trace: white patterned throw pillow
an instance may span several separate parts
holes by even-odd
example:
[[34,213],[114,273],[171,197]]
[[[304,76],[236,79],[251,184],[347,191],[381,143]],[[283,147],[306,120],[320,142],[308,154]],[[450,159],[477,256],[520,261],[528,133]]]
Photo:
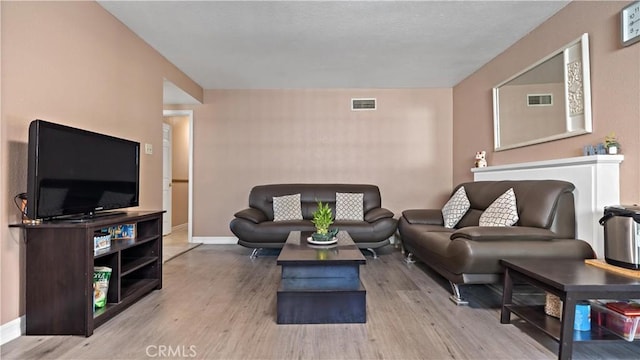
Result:
[[273,197],[273,203],[274,221],[298,220],[302,220],[304,218],[302,216],[300,194],[294,194],[292,195],[288,195],[277,197]]
[[466,192],[462,185],[452,196],[442,209],[442,211],[444,222],[444,226],[447,228],[453,228],[462,218],[470,208],[470,203],[467,197]]
[[512,188],[510,188],[493,202],[481,215],[479,221],[479,226],[511,226],[517,223],[519,217],[517,212],[516,199],[515,194]]
[[336,213],[335,220],[357,220],[361,221],[364,220],[363,201],[364,193],[336,193]]

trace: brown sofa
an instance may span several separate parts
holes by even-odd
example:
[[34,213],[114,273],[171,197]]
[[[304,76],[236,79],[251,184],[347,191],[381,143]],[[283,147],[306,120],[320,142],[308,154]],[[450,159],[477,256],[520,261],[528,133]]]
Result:
[[[249,208],[237,212],[230,224],[230,229],[238,238],[238,244],[255,249],[251,257],[256,257],[259,248],[282,248],[288,236],[290,231],[314,231],[316,227],[310,222],[317,207],[317,201],[328,203],[335,216],[336,193],[363,193],[363,199],[364,221],[335,221],[331,227],[347,231],[359,248],[368,250],[377,258],[375,249],[390,244],[389,238],[396,232],[397,222],[392,212],[381,207],[381,195],[378,187],[374,185],[356,184],[275,184],[255,186],[250,192],[249,199]],[[274,221],[273,206],[273,197],[294,194],[301,193],[301,204],[303,220]]]
[[[405,210],[399,220],[398,229],[408,262],[416,258],[449,280],[453,291],[452,300],[458,304],[467,304],[461,297],[459,284],[495,283],[500,281],[503,269],[498,260],[506,258],[574,259],[594,258],[594,253],[589,244],[584,241],[575,239],[574,185],[568,182],[553,180],[524,180],[520,181],[483,181],[460,184],[453,190],[452,195],[460,186],[464,186],[471,207],[453,229],[445,228],[441,209],[421,210]],[[514,189],[519,220],[513,227],[478,227],[480,215],[497,198],[510,188]]]

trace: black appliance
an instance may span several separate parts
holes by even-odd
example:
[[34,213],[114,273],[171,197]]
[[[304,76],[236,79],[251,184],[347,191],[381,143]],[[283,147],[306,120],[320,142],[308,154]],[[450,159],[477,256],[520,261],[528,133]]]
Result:
[[636,270],[640,269],[640,207],[636,206],[630,206],[619,205],[615,206],[607,206],[604,210],[604,215],[600,220],[600,224],[604,226],[604,232],[605,258],[606,262],[613,265]]

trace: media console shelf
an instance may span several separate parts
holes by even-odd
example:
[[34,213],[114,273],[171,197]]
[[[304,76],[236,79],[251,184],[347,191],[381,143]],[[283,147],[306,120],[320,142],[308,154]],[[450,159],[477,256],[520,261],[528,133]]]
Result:
[[[94,329],[119,313],[151,291],[162,287],[162,211],[148,212],[135,212],[100,218],[79,223],[59,222],[47,222],[35,225],[19,224],[10,226],[25,228],[26,254],[26,335],[92,335]],[[112,239],[110,248],[94,251],[93,233],[111,226],[135,223],[136,233],[135,239],[119,240]],[[93,266],[106,266],[112,269],[106,307],[93,311]]]

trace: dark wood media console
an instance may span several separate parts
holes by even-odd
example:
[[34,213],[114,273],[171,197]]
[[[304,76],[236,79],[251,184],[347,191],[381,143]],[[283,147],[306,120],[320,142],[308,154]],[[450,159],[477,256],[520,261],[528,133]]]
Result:
[[[10,226],[25,228],[26,254],[26,335],[92,335],[94,329],[119,313],[151,291],[162,287],[162,211],[147,212],[135,212],[99,218],[78,223],[60,222],[47,222],[35,225],[19,224]],[[104,228],[123,224],[136,224],[136,238],[112,240],[110,248],[94,251],[94,233]],[[93,266],[109,266],[112,270],[107,297],[107,306],[93,311]]]

